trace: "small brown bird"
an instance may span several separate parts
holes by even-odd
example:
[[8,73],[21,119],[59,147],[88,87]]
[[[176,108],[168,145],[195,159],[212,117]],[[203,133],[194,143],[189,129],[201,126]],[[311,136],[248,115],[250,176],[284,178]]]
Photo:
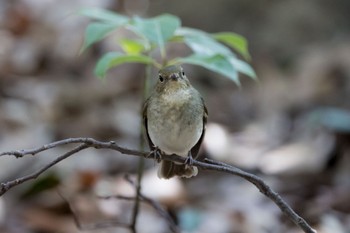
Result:
[[204,137],[207,118],[207,110],[205,106],[204,101],[199,92],[191,85],[184,72],[182,67],[178,65],[164,67],[159,72],[159,78],[152,94],[145,102],[143,110],[143,117],[150,149],[154,152],[164,153],[169,155],[174,154],[181,156],[187,157],[186,164],[175,163],[170,161],[162,161],[158,173],[158,177],[168,179],[174,176],[179,176],[188,178],[197,175],[198,171],[197,167],[191,165],[192,160],[197,157],[199,149]]

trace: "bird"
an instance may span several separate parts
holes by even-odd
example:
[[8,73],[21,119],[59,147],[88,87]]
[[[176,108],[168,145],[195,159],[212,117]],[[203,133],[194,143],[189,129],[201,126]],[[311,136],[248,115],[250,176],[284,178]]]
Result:
[[153,91],[144,103],[142,112],[144,125],[148,142],[151,152],[161,157],[163,154],[170,155],[174,154],[179,156],[186,157],[185,163],[181,163],[164,160],[160,161],[160,165],[157,173],[159,178],[168,179],[176,176],[188,178],[198,175],[198,168],[192,165],[193,161],[197,156],[204,137],[208,114],[207,108],[201,95],[191,84],[186,75],[181,65],[172,65],[159,69],[158,78]]

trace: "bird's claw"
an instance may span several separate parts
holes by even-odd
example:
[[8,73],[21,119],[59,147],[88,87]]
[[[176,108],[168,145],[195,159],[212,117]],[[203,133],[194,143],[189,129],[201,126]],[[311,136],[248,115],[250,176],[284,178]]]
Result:
[[193,158],[191,154],[189,154],[184,163],[189,166],[193,166],[194,159]]
[[162,152],[158,147],[154,147],[154,149],[145,157],[149,157],[153,155],[155,160],[159,163],[162,159]]

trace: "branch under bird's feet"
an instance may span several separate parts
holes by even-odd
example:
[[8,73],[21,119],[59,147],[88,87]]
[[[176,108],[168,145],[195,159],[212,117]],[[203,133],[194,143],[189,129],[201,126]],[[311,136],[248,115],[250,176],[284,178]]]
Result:
[[153,155],[155,160],[159,163],[159,161],[160,163],[163,157],[163,153],[158,147],[154,147],[152,151],[146,156],[148,158]]

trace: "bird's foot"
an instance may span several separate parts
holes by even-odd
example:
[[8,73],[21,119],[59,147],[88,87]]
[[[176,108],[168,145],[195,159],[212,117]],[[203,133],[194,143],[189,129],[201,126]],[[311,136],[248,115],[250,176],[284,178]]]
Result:
[[153,155],[155,160],[159,163],[162,159],[162,152],[158,147],[154,147],[153,150],[145,157],[149,157]]
[[192,167],[193,165],[194,160],[191,154],[189,154],[184,163],[189,166]]

